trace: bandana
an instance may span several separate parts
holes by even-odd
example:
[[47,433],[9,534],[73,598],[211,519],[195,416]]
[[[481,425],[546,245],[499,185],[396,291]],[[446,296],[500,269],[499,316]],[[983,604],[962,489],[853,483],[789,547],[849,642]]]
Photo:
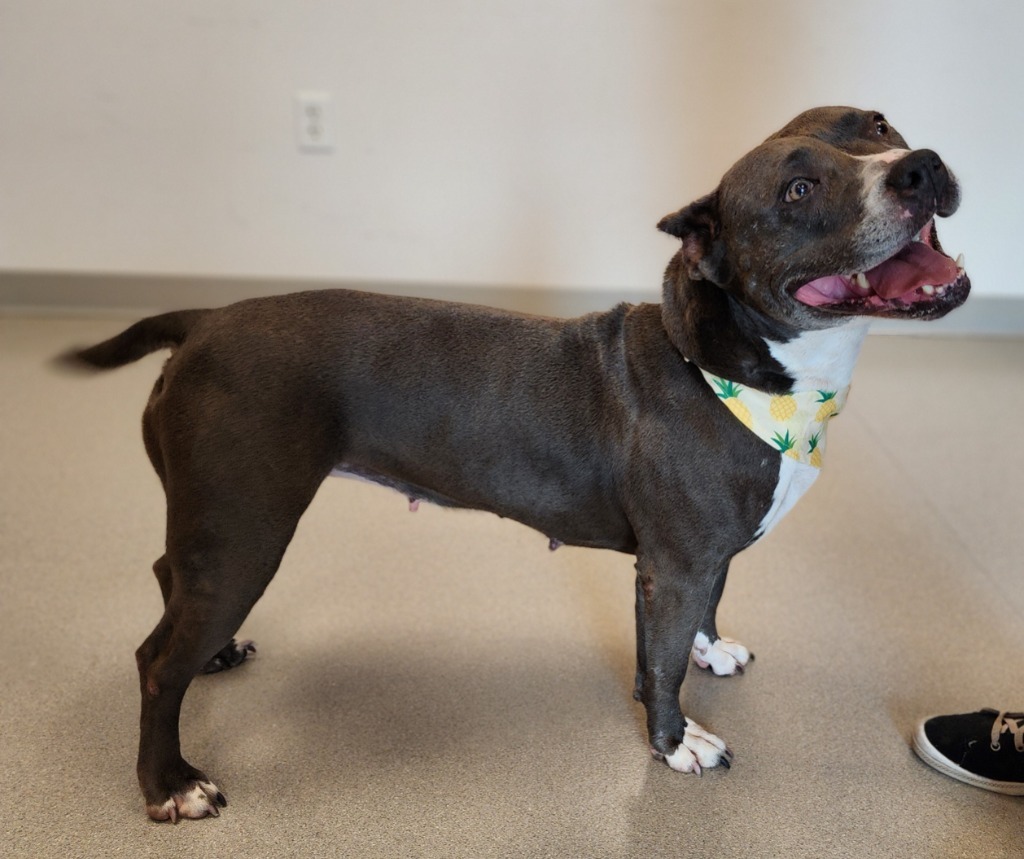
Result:
[[715,393],[738,420],[752,432],[779,453],[816,468],[821,468],[825,445],[827,423],[844,407],[849,391],[849,386],[837,391],[815,390],[791,392],[787,394],[775,395],[720,378],[701,369],[702,374]]

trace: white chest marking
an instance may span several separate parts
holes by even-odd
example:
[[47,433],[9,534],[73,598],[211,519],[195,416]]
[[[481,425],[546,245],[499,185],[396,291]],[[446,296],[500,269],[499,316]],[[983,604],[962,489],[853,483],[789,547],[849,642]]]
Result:
[[[767,341],[771,354],[795,380],[794,389],[837,390],[850,386],[853,370],[869,326],[867,320],[855,319],[842,325],[818,331],[807,331],[787,343]],[[819,469],[780,455],[780,471],[771,506],[759,526],[754,539],[762,538],[787,514],[818,477]]]
[[786,343],[767,341],[770,353],[794,380],[793,390],[840,390],[850,385],[853,370],[869,326],[869,321],[859,318],[835,327],[814,331],[806,331]]
[[820,472],[818,468],[795,460],[787,456],[779,455],[780,463],[779,479],[774,492],[771,506],[761,522],[755,535],[755,539],[759,539],[769,532],[793,507],[814,482]]

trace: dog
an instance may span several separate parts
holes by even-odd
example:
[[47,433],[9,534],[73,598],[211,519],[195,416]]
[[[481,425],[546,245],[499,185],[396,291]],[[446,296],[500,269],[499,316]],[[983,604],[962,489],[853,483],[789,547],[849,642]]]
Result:
[[484,510],[525,523],[559,543],[635,554],[637,655],[634,697],[645,706],[650,752],[676,771],[697,773],[733,760],[725,742],[681,713],[679,697],[689,659],[721,676],[740,673],[752,657],[747,647],[718,633],[714,619],[731,558],[764,536],[807,490],[819,472],[828,419],[840,410],[871,318],[936,319],[964,302],[971,286],[962,264],[941,251],[933,219],[954,214],[961,198],[957,180],[933,150],[912,150],[881,113],[833,106],[803,113],[736,163],[712,193],[659,221],[658,228],[681,241],[665,272],[662,304],[625,305],[574,319],[549,319],[473,306],[339,290],[314,291],[242,301],[219,309],[172,312],[144,319],[104,343],[65,354],[64,362],[97,369],[119,367],[164,347],[172,350],[144,410],[144,445],[166,493],[166,553],[154,563],[165,612],[136,654],[142,698],[138,776],[150,818],[170,821],[216,815],[227,800],[208,776],[181,758],[178,729],[180,704],[194,675],[236,666],[254,649],[232,638],[274,575],[301,516],[323,480],[333,473],[362,477],[434,504]]

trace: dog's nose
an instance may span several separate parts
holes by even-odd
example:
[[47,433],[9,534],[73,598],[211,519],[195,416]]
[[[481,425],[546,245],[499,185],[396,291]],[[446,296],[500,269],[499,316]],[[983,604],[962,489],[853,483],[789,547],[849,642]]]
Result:
[[912,152],[893,164],[886,183],[903,199],[937,209],[940,214],[946,214],[948,209],[956,207],[954,200],[958,195],[952,193],[954,184],[947,169],[941,158],[934,151],[925,149]]

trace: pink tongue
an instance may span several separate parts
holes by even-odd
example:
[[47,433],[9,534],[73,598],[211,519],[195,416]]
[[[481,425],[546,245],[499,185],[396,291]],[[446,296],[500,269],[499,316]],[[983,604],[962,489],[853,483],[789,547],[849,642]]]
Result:
[[841,276],[827,276],[813,281],[800,287],[794,294],[795,298],[802,303],[812,306],[820,306],[835,302],[840,302],[858,297],[852,290],[847,279]]
[[922,242],[913,242],[895,256],[865,274],[874,292],[884,299],[896,298],[925,285],[939,286],[949,284],[956,280],[958,272],[955,262]]

